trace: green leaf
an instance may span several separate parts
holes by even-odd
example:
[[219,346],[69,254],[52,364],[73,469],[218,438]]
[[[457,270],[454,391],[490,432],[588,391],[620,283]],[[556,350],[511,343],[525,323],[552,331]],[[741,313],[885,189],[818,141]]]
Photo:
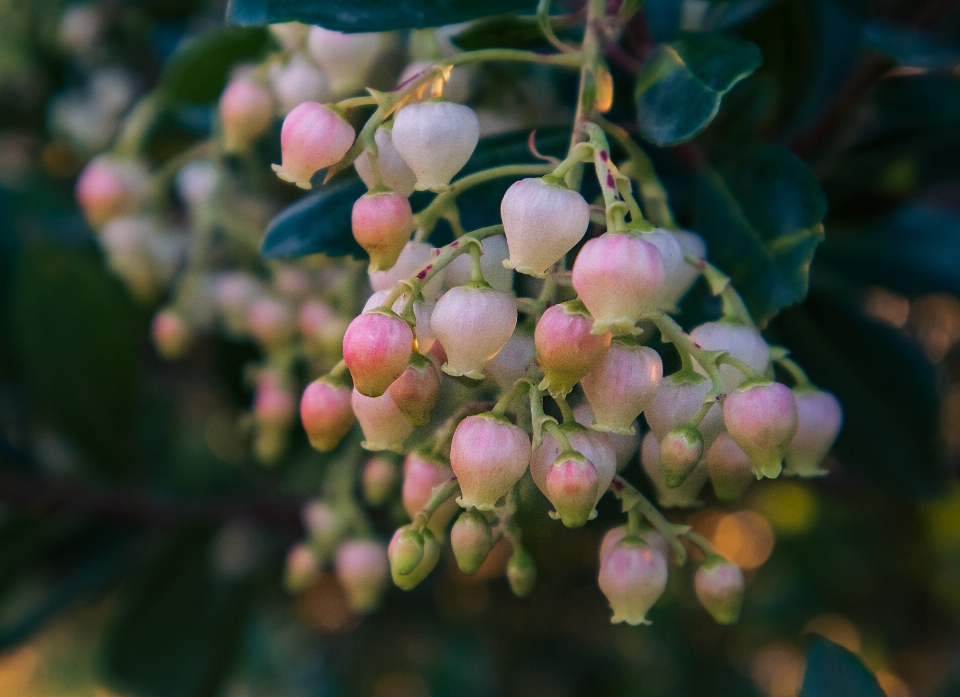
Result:
[[715,167],[706,166],[696,178],[694,196],[694,229],[706,239],[712,262],[730,276],[758,324],[764,325],[783,308],[801,301],[808,291],[809,268],[815,249],[823,238],[822,221],[826,212],[826,200],[816,179],[805,164],[781,146],[769,145],[736,151],[724,159],[718,160]]
[[123,691],[148,697],[199,697],[218,693],[218,687],[228,673],[241,641],[243,627],[254,600],[255,574],[234,577],[215,567],[215,530],[195,525],[182,527],[172,535],[158,555],[145,567],[132,576],[131,583],[116,603],[113,619],[104,639],[104,660],[109,676]]
[[268,227],[261,248],[261,254],[266,258],[297,257],[320,253],[330,256],[351,256],[357,259],[367,258],[366,253],[352,236],[351,214],[354,203],[367,191],[360,178],[354,176],[341,182],[320,187],[316,193],[306,196],[285,210],[272,220]]
[[[500,47],[529,49],[546,43],[536,18],[531,16],[522,16],[514,14],[490,17],[471,24],[450,39],[454,44],[463,50],[475,50]],[[554,28],[558,28],[555,21]]]
[[119,475],[131,467],[131,440],[137,393],[136,379],[138,340],[138,330],[129,301],[119,283],[109,277],[99,256],[44,243],[27,246],[21,254],[12,280],[11,299],[13,335],[11,339],[21,379],[27,384],[42,413],[65,430],[93,456],[90,461],[110,474]]
[[811,647],[808,653],[806,671],[799,697],[885,697],[876,679],[857,657],[846,649],[826,639],[818,639]]
[[876,225],[854,232],[832,235],[824,245],[818,258],[826,264],[839,267],[838,271],[846,278],[865,284],[884,286],[904,295],[917,295],[925,293],[946,292],[960,296],[960,269],[957,262],[960,257],[960,218],[953,211],[928,204],[916,204],[897,209]]
[[876,483],[894,497],[925,496],[941,492],[949,478],[939,427],[940,402],[935,371],[916,343],[899,331],[864,316],[858,302],[856,289],[844,286],[837,288],[815,288],[807,302],[784,312],[771,327],[772,338],[790,349],[794,357],[807,371],[814,383],[834,393],[844,407],[844,423],[834,452],[844,466],[864,479]]
[[933,69],[950,68],[960,63],[960,50],[941,41],[936,37],[910,27],[884,21],[876,21],[866,24],[863,30],[863,36],[867,43],[876,49],[892,58],[902,65],[913,67]]
[[180,46],[167,63],[160,78],[160,87],[167,98],[174,102],[186,104],[203,104],[215,101],[228,81],[232,67],[239,62],[256,58],[264,52],[270,41],[269,34],[264,27],[227,27],[209,31],[189,39]]
[[646,58],[637,77],[635,94],[640,132],[645,138],[658,145],[674,145],[691,139],[703,130],[718,112],[722,98],[735,84],[752,73],[762,63],[762,55],[755,45],[745,40],[713,34],[683,35],[672,43],[659,45]]
[[535,8],[537,0],[320,0],[230,0],[227,12],[228,21],[233,24],[263,24],[291,21],[295,20],[345,32],[373,32],[412,28],[437,27],[514,11]]

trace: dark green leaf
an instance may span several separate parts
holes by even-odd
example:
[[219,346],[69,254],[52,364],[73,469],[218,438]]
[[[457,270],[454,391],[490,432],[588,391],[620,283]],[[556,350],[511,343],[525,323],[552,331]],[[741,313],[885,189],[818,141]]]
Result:
[[130,437],[136,397],[136,373],[137,329],[129,302],[119,283],[107,276],[102,259],[95,255],[47,244],[37,244],[22,250],[12,283],[11,300],[14,350],[20,365],[20,375],[30,388],[42,411],[95,456],[90,459],[115,475],[130,468]]
[[115,607],[113,622],[104,639],[104,659],[110,678],[127,692],[151,697],[197,697],[214,694],[230,667],[239,644],[255,586],[251,577],[231,578],[214,566],[214,530],[192,526],[177,531],[154,560],[137,574]]
[[866,24],[863,35],[868,44],[905,66],[933,69],[952,67],[960,63],[960,50],[942,42],[935,37],[915,29],[890,22],[877,21]]
[[358,259],[367,258],[366,253],[352,236],[351,216],[352,208],[357,199],[366,192],[366,186],[356,177],[352,177],[341,182],[320,187],[317,192],[305,197],[285,210],[269,224],[261,249],[262,255],[267,258],[296,257],[320,253],[330,256],[351,256]]
[[895,496],[922,496],[941,492],[948,476],[938,423],[940,405],[935,371],[917,345],[898,330],[865,317],[856,303],[856,289],[844,288],[816,291],[803,306],[784,311],[772,327],[776,340],[789,348],[816,384],[836,394],[844,408],[844,424],[835,450],[844,466],[865,479],[873,481]]
[[[536,18],[532,16],[521,16],[516,13],[488,18],[471,24],[451,39],[454,44],[464,50],[473,50],[500,47],[529,49],[547,44]],[[554,19],[553,26],[555,32],[564,28],[563,24]]]
[[269,33],[262,27],[227,27],[206,32],[188,40],[175,52],[166,65],[160,80],[160,86],[167,97],[172,101],[187,104],[198,104],[209,103],[217,99],[229,78],[231,68],[238,62],[257,58],[269,44]]
[[234,24],[264,24],[295,20],[345,32],[371,32],[442,26],[514,11],[535,8],[537,0],[415,0],[314,0],[230,0],[228,7],[228,20]]
[[806,672],[799,697],[885,697],[876,679],[857,657],[846,649],[826,639],[818,639],[808,651]]
[[710,34],[684,36],[669,44],[662,44],[652,51],[645,60],[637,77],[636,92],[638,123],[642,135],[656,145],[674,145],[690,139],[706,128],[719,109],[722,98],[735,84],[752,73],[762,63],[762,55],[755,45],[742,39]]
[[949,210],[928,205],[911,205],[895,211],[876,226],[854,233],[831,235],[821,251],[823,262],[840,266],[844,276],[864,284],[881,285],[905,295],[939,292],[947,292],[960,296],[960,218]]
[[769,145],[735,152],[725,159],[717,161],[715,168],[705,167],[697,178],[694,195],[694,229],[706,238],[711,260],[732,278],[757,322],[762,325],[769,321],[780,309],[801,301],[807,294],[810,262],[817,246],[823,238],[822,221],[826,212],[826,201],[816,179],[804,163],[780,146]]

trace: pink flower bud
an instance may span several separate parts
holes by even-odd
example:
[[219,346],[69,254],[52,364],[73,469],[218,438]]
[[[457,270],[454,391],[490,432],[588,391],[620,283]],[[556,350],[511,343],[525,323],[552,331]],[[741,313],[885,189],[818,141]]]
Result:
[[[494,289],[509,292],[513,290],[514,272],[502,264],[508,255],[506,239],[498,235],[486,238],[482,242],[483,252],[480,259],[483,276],[486,282]],[[444,281],[448,287],[470,284],[472,278],[472,264],[469,254],[463,254],[452,261],[444,270]]]
[[252,301],[249,307],[248,327],[250,332],[257,341],[268,350],[282,348],[286,346],[294,336],[296,329],[294,312],[286,302],[268,297],[260,297]]
[[574,263],[572,273],[573,287],[593,317],[595,333],[611,332],[616,335],[634,333],[634,326],[642,314],[656,309],[664,281],[664,261],[658,249],[640,235],[606,233],[590,240],[583,246]]
[[[717,322],[709,322],[694,328],[690,335],[691,339],[701,348],[714,351],[727,351],[733,357],[746,363],[762,376],[769,366],[769,347],[759,332],[754,328],[722,321]],[[733,390],[746,380],[746,376],[734,366],[722,364],[718,367],[728,392]],[[696,362],[694,367],[702,376],[707,374]]]
[[337,551],[335,566],[337,579],[346,592],[349,604],[357,612],[369,612],[376,607],[386,586],[388,571],[388,561],[386,549],[381,543],[371,540],[350,540],[343,543]]
[[396,405],[407,417],[414,426],[422,426],[429,422],[431,414],[439,396],[440,384],[440,374],[436,367],[430,360],[419,353],[414,353],[407,368],[392,384],[388,390]]
[[[699,270],[690,264],[684,263],[684,265],[672,272],[667,274],[663,296],[663,308],[673,310],[679,302],[691,288],[699,276]],[[676,237],[684,254],[693,256],[701,260],[706,259],[706,245],[702,237],[694,233],[679,230],[669,233]]]
[[224,140],[224,147],[227,152],[237,152],[247,149],[269,126],[273,117],[273,101],[270,92],[247,79],[239,78],[231,81],[221,94],[218,107]]
[[300,411],[302,423],[312,446],[319,451],[328,452],[334,450],[356,421],[351,405],[351,390],[347,387],[336,386],[321,378],[314,381],[306,387],[301,398]]
[[424,537],[419,531],[410,526],[404,526],[396,532],[395,537],[390,546],[390,553],[391,565],[397,574],[405,576],[413,572],[423,559],[425,542]]
[[526,274],[543,277],[548,268],[564,257],[583,237],[589,225],[589,205],[580,193],[538,178],[526,178],[515,183],[506,191],[501,204],[501,214],[510,255],[503,265]]
[[319,170],[337,163],[352,145],[355,135],[354,128],[340,116],[327,107],[315,102],[304,102],[291,111],[284,120],[281,133],[282,165],[273,164],[273,169],[281,179],[295,184],[302,189],[311,189],[311,177]]
[[656,300],[657,309],[672,310],[678,300],[675,296],[674,280],[688,267],[684,258],[684,251],[677,237],[671,232],[662,228],[657,228],[652,231],[643,235],[644,240],[654,245],[660,253],[664,263],[664,281]]
[[301,542],[292,546],[288,552],[286,559],[285,578],[285,584],[290,591],[297,592],[307,587],[319,574],[319,561],[309,546]]
[[392,192],[367,193],[356,201],[352,210],[352,228],[355,239],[370,256],[370,273],[393,268],[409,239],[414,227],[412,211],[408,199],[400,194]]
[[520,428],[489,414],[483,414],[466,417],[458,424],[452,440],[450,458],[452,467],[461,487],[461,495],[457,500],[462,508],[474,507],[480,510],[492,510],[499,499],[506,494],[523,475],[530,461],[531,445],[528,435]]
[[100,156],[91,161],[83,171],[77,181],[75,196],[90,225],[95,228],[99,228],[117,216],[133,212],[138,204],[143,198],[149,185],[148,176],[141,166],[133,163],[123,163],[112,161],[105,156]]
[[[432,312],[435,307],[436,303],[432,301],[414,301],[413,305],[414,317],[414,324],[413,329],[416,341],[415,349],[421,353],[428,353],[435,343],[436,339],[433,335],[431,323]],[[389,295],[389,291],[379,291],[372,294],[363,307],[363,312],[374,310],[382,306]],[[398,315],[403,312],[408,298],[406,293],[395,301],[391,309]]]
[[[661,381],[656,393],[644,412],[646,420],[658,441],[663,439],[670,430],[690,420],[702,406],[704,399],[712,387],[712,383],[689,372],[678,372]],[[722,408],[717,403],[708,412],[700,424],[698,429],[703,437],[705,449],[709,447],[723,429]]]
[[[597,473],[597,487],[593,504],[597,504],[612,482],[617,470],[616,453],[611,443],[609,434],[602,433],[576,427],[572,429],[565,425],[563,429],[572,448],[592,463]],[[547,478],[554,464],[561,455],[561,448],[551,434],[544,433],[541,443],[531,454],[530,463],[531,476],[535,484],[546,497],[550,499]]]
[[[409,196],[415,191],[416,177],[394,146],[391,131],[382,127],[376,131],[375,140],[378,151],[377,163],[383,184],[388,188],[405,197]],[[374,186],[373,172],[368,152],[364,150],[357,158],[354,163],[356,171],[369,190]]]
[[556,515],[566,527],[574,528],[581,527],[596,514],[594,506],[598,496],[598,474],[597,469],[592,462],[578,453],[562,456],[552,465],[547,473],[546,482],[547,497],[555,509]]
[[610,333],[592,334],[592,321],[578,300],[548,307],[537,324],[534,336],[539,364],[545,375],[538,388],[548,390],[552,396],[566,396],[580,380],[597,366],[607,353],[611,337]]
[[750,459],[726,432],[719,435],[704,455],[704,460],[713,489],[718,499],[725,502],[733,502],[740,498],[752,482],[756,479]]
[[301,512],[302,523],[314,542],[323,549],[332,550],[338,542],[342,534],[343,524],[331,506],[321,500],[313,500],[305,504]]
[[285,426],[291,422],[296,412],[296,400],[294,394],[284,383],[278,374],[272,371],[262,371],[257,379],[254,402],[254,415],[259,426]]
[[366,397],[354,389],[351,396],[352,407],[363,432],[365,439],[361,445],[368,450],[375,451],[386,450],[402,453],[404,440],[412,433],[414,427],[397,407],[389,393],[376,397]]
[[537,577],[536,567],[532,558],[529,554],[521,550],[515,550],[508,563],[507,574],[509,584],[514,595],[521,598],[529,595],[533,590]]
[[819,476],[826,472],[820,468],[820,463],[827,454],[838,436],[842,422],[842,410],[839,402],[835,396],[827,392],[815,390],[794,391],[798,412],[798,422],[797,431],[790,444],[785,455],[785,473],[805,477]]
[[441,189],[447,186],[454,175],[461,170],[472,154],[479,140],[479,123],[473,110],[466,106],[450,102],[434,101],[404,106],[395,117],[392,135],[394,146],[417,177],[416,190]]
[[182,357],[188,349],[191,339],[191,329],[178,311],[168,308],[159,312],[154,316],[151,326],[151,332],[154,344],[159,355],[168,360],[172,360]]
[[397,543],[401,535],[406,528],[400,528],[394,535],[388,548],[388,552],[391,563],[391,573],[394,584],[403,590],[412,590],[434,569],[439,559],[441,548],[440,544],[429,529],[423,530],[423,553],[419,563],[407,574],[400,574],[396,563]]
[[798,412],[797,403],[792,391],[782,383],[766,382],[748,382],[728,395],[724,401],[723,409],[724,423],[731,437],[751,459],[758,478],[762,476],[774,478],[780,473],[784,456],[797,430],[798,422]]
[[442,344],[448,359],[442,368],[445,373],[455,376],[464,376],[478,380],[484,377],[483,368],[506,344],[516,327],[517,317],[514,295],[484,287],[459,286],[450,290],[439,299],[431,317],[431,328],[438,341]]
[[[639,433],[639,427],[635,421],[632,425],[633,433],[617,433],[608,431],[602,432],[605,440],[612,448],[616,456],[616,471],[621,471],[628,465],[638,451],[641,439]],[[589,404],[582,404],[573,410],[574,415],[577,423],[588,428],[596,422],[593,411]],[[599,430],[593,428],[590,430]]]
[[532,336],[516,332],[508,341],[502,350],[487,363],[484,371],[497,385],[502,390],[509,389],[515,382],[525,376],[529,367],[534,364],[534,355],[535,349],[534,340]]
[[392,461],[384,457],[373,457],[366,461],[363,468],[361,478],[363,497],[367,504],[373,507],[378,507],[386,503],[395,489],[398,481],[398,469]]
[[682,508],[695,507],[701,505],[698,497],[707,479],[707,472],[705,466],[696,466],[679,487],[673,488],[667,486],[664,476],[660,452],[660,444],[654,432],[648,432],[643,439],[641,447],[641,466],[651,481],[656,492],[657,501],[662,507],[671,508]]
[[695,573],[695,588],[696,594],[701,603],[717,623],[724,625],[734,624],[739,617],[744,593],[744,578],[741,569],[718,555],[713,555],[704,560]]
[[381,44],[381,35],[377,33],[344,33],[311,25],[307,39],[309,53],[312,58],[330,80],[331,89],[336,95],[352,92],[364,86],[364,82],[379,53]]
[[485,516],[478,511],[472,509],[463,511],[452,528],[450,534],[451,544],[459,569],[466,574],[473,574],[477,572],[492,548],[494,542],[491,527]]
[[681,485],[692,472],[702,458],[704,450],[704,444],[702,436],[697,429],[689,425],[681,425],[671,430],[662,440],[660,444],[661,462],[661,471],[664,482],[671,488],[676,488]]
[[283,266],[275,271],[272,278],[272,283],[278,293],[289,301],[302,301],[309,295],[314,288],[314,279],[306,269],[289,266]]
[[284,113],[287,113],[302,103],[321,100],[327,90],[327,81],[323,74],[314,67],[309,61],[299,54],[294,54],[286,66],[275,63],[270,66],[270,75],[272,87]]
[[343,340],[343,356],[358,391],[365,396],[376,397],[385,393],[389,387],[407,368],[413,349],[413,332],[407,323],[392,312],[376,310],[362,313],[350,323]]
[[[637,537],[665,559],[669,558],[670,545],[664,535],[652,528],[648,528],[635,533]],[[628,529],[626,524],[607,530],[602,540],[598,555],[601,562],[614,547],[619,542],[627,535]]]
[[653,399],[661,382],[663,369],[661,356],[651,348],[643,346],[629,346],[619,342],[612,342],[606,354],[595,368],[581,379],[581,385],[595,416],[592,428],[618,434],[631,434],[635,432],[632,425],[635,420]]
[[667,580],[667,564],[665,558],[649,546],[636,538],[626,537],[613,547],[601,561],[598,583],[613,611],[612,623],[625,622],[632,625],[649,624],[646,614],[664,592]]
[[[412,520],[427,504],[435,487],[443,485],[455,477],[451,466],[412,451],[404,461],[404,475],[402,491],[402,499],[405,511]],[[460,510],[455,500],[452,498],[437,508],[427,525],[437,538],[442,537],[443,531],[456,513]]]

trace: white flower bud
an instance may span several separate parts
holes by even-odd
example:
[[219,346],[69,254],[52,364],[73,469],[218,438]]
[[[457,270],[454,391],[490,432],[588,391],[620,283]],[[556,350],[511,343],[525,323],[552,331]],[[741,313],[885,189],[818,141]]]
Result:
[[393,144],[417,177],[416,189],[421,190],[445,188],[467,162],[475,149],[479,139],[479,126],[476,115],[469,107],[455,103],[435,101],[408,105],[402,108],[396,115],[392,134]]

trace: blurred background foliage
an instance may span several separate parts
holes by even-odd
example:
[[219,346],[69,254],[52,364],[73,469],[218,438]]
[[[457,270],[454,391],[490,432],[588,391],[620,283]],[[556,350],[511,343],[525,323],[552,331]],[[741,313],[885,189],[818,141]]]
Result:
[[[388,697],[461,695],[794,697],[802,686],[805,697],[877,694],[871,678],[837,644],[858,655],[889,697],[960,696],[960,299],[960,7],[948,0],[649,0],[608,58],[619,85],[611,119],[655,142],[672,142],[669,121],[636,124],[633,81],[658,43],[683,40],[680,29],[705,25],[758,46],[764,62],[749,78],[726,86],[719,114],[697,138],[673,147],[644,144],[664,180],[680,223],[705,235],[718,264],[744,289],[753,310],[768,319],[767,337],[790,348],[816,382],[838,394],[847,419],[826,479],[764,482],[733,508],[712,502],[692,515],[692,524],[749,574],[744,613],[737,627],[719,628],[694,603],[689,576],[676,572],[648,627],[609,626],[606,605],[595,583],[599,523],[560,535],[544,516],[525,522],[541,580],[530,599],[514,599],[502,578],[467,579],[448,557],[430,580],[410,594],[391,588],[381,611],[364,618],[351,614],[333,577],[326,575],[296,599],[281,590],[282,559],[300,535],[299,508],[316,491],[324,462],[299,434],[288,458],[270,471],[255,465],[239,417],[251,402],[243,366],[258,357],[254,345],[211,336],[180,362],[161,362],[147,340],[154,305],[135,302],[110,273],[72,198],[75,176],[91,157],[109,144],[134,101],[159,84],[169,101],[148,137],[148,156],[158,164],[208,134],[213,104],[233,63],[269,49],[263,29],[222,29],[225,7],[219,1],[155,0],[0,0],[0,649],[0,694],[7,696],[246,696],[369,695]],[[471,46],[539,46],[524,20],[495,18],[473,26],[461,39]],[[808,231],[825,215],[826,236],[811,267],[808,297],[803,279],[812,246],[786,267],[770,251],[784,231]],[[242,1],[233,6],[234,20],[268,19],[304,3]],[[462,0],[457,21],[505,7]],[[479,217],[496,215],[496,191],[473,205]],[[334,1],[307,6],[364,11],[377,4]],[[615,506],[607,501],[600,518],[612,519]],[[690,299],[692,315],[707,295]]]

